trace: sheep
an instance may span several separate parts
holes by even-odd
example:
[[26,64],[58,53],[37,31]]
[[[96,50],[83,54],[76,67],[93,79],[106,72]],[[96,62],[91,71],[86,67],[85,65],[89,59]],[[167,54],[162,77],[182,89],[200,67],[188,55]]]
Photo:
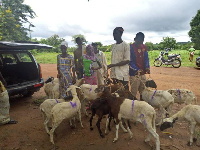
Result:
[[54,106],[58,103],[61,103],[66,101],[63,99],[46,99],[40,106],[40,110],[42,114],[44,121],[45,131],[46,129],[47,134],[49,134],[49,130],[50,126],[51,126],[49,122],[50,122],[51,118],[51,111]]
[[[51,119],[51,109],[58,103],[64,102],[67,100],[63,99],[46,99],[40,106],[40,110],[44,119],[44,123],[45,129],[48,135],[49,133],[49,131],[50,123],[49,123]],[[81,79],[77,80],[75,84],[73,85],[78,86],[79,86],[84,83],[85,79]],[[53,88],[52,91],[55,91],[52,93],[59,94],[59,90],[57,93],[56,88],[60,89],[59,88],[58,86],[57,88],[57,82],[56,84]]]
[[[100,128],[100,123],[102,119],[103,116],[109,114],[110,112],[110,108],[106,100],[99,98],[97,98],[91,106],[92,116],[91,114],[90,123],[90,130],[93,130],[92,124],[93,116],[95,116],[95,113],[98,117],[98,120],[96,124],[97,127],[100,135],[103,139],[104,138],[104,134],[103,136],[101,129]],[[109,125],[109,129],[110,131],[110,127]]]
[[59,98],[59,93],[58,95],[54,93],[54,94],[53,96],[52,90],[55,85],[58,85],[59,87],[59,79],[58,78],[50,77],[45,81],[45,85],[44,90],[46,94],[48,99],[57,98]]
[[176,120],[180,119],[181,120],[187,120],[185,121],[189,122],[190,126],[190,141],[188,142],[188,146],[192,145],[194,140],[195,142],[196,140],[196,138],[193,139],[193,134],[197,135],[195,133],[195,129],[196,125],[199,125],[200,127],[200,106],[196,105],[189,104],[182,108],[182,109],[172,116],[168,118],[166,118],[164,119],[162,125],[161,123],[160,130],[162,131],[168,128],[173,127],[173,123],[174,124]]
[[[80,85],[83,95],[83,99],[79,100],[81,101],[82,109],[83,113],[84,112],[87,117],[88,115],[88,114],[85,108],[85,101],[91,101],[96,99],[99,98],[98,94],[94,91],[97,87],[97,85],[82,84],[81,87]],[[116,92],[121,89],[122,90],[124,90],[123,84],[121,82],[114,85],[109,86],[111,87],[111,92],[113,92],[111,93]]]
[[163,119],[165,118],[165,114],[169,114],[170,117],[171,113],[171,112],[174,101],[174,99],[170,93],[166,91],[160,90],[152,90],[146,87],[145,87],[143,91],[142,92],[142,99],[148,103],[152,106],[156,108],[158,108],[161,113],[161,119],[159,123],[156,125],[160,125],[161,124]]
[[174,100],[174,104],[175,103],[181,104],[184,103],[187,104],[185,105],[192,104],[194,101],[196,105],[197,103],[197,99],[194,93],[191,91],[187,89],[168,89],[170,90],[166,90],[173,96]]
[[[160,149],[160,145],[159,136],[156,132],[155,121],[156,117],[156,113],[153,107],[147,103],[143,101],[132,100],[124,98],[113,96],[110,91],[111,91],[109,87],[101,86],[94,91],[97,92],[100,97],[106,100],[111,109],[111,113],[116,120],[116,136],[113,141],[114,142],[116,142],[118,139],[118,134],[119,124],[122,124],[121,119],[122,118],[132,121],[137,121],[141,122],[145,126],[149,133],[145,141],[146,142],[150,141],[151,135],[155,138],[156,144],[156,150],[158,150]],[[127,121],[125,121],[127,128],[128,131],[130,135],[130,138],[132,138],[133,134],[130,130],[127,124]]]
[[69,91],[70,89],[73,97],[72,101],[68,102],[64,102],[56,104],[52,109],[51,111],[52,125],[52,129],[50,131],[50,140],[54,145],[53,135],[55,130],[60,124],[64,119],[70,119],[72,118],[78,113],[81,126],[82,128],[83,126],[83,125],[81,121],[81,114],[80,110],[81,108],[81,104],[78,96],[80,96],[80,91],[81,93],[80,87],[79,87],[72,85],[68,88]]

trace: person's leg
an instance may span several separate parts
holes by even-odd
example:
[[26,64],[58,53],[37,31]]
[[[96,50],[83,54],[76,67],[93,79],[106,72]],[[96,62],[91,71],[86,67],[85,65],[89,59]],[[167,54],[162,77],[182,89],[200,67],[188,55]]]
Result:
[[145,75],[141,75],[140,77],[140,81],[138,82],[140,82],[138,90],[140,94],[140,100],[142,100],[142,92],[145,88],[146,76]]
[[136,99],[137,91],[138,91],[139,83],[138,79],[134,76],[130,76],[130,82],[131,92],[135,99]]

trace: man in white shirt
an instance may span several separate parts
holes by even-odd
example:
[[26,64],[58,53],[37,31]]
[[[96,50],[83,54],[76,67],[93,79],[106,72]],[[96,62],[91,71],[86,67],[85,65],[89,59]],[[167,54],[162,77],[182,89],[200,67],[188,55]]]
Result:
[[[105,54],[97,48],[98,44],[96,43],[92,43],[92,45],[94,49],[95,55],[98,60],[101,64],[102,68],[97,70],[96,69],[97,75],[98,85],[105,85],[105,83],[107,75],[107,62]],[[94,67],[96,67],[95,65]],[[96,63],[95,64],[96,66]]]
[[111,68],[111,75],[110,75],[114,83],[121,82],[125,87],[125,89],[129,89],[128,83],[129,79],[129,70],[130,52],[130,47],[127,43],[123,41],[121,37],[123,33],[124,29],[121,27],[116,27],[113,32],[113,36],[116,43],[112,45],[112,49],[111,64],[106,67]]

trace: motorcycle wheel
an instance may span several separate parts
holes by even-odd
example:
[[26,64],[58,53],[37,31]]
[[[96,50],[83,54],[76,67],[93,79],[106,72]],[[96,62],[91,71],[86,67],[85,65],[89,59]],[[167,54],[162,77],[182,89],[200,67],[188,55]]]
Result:
[[181,65],[181,61],[179,59],[175,59],[172,64],[173,67],[175,68],[179,68]]
[[154,63],[153,63],[155,67],[160,67],[162,65],[162,61],[158,60],[154,60]]

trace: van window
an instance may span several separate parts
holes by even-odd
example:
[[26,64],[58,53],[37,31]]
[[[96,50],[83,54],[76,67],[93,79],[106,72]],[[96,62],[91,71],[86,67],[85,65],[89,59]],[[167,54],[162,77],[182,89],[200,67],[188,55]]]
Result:
[[17,62],[17,61],[13,54],[2,54],[3,65],[4,64],[16,64]]
[[32,62],[32,60],[28,54],[29,53],[18,53],[17,55],[20,62]]

